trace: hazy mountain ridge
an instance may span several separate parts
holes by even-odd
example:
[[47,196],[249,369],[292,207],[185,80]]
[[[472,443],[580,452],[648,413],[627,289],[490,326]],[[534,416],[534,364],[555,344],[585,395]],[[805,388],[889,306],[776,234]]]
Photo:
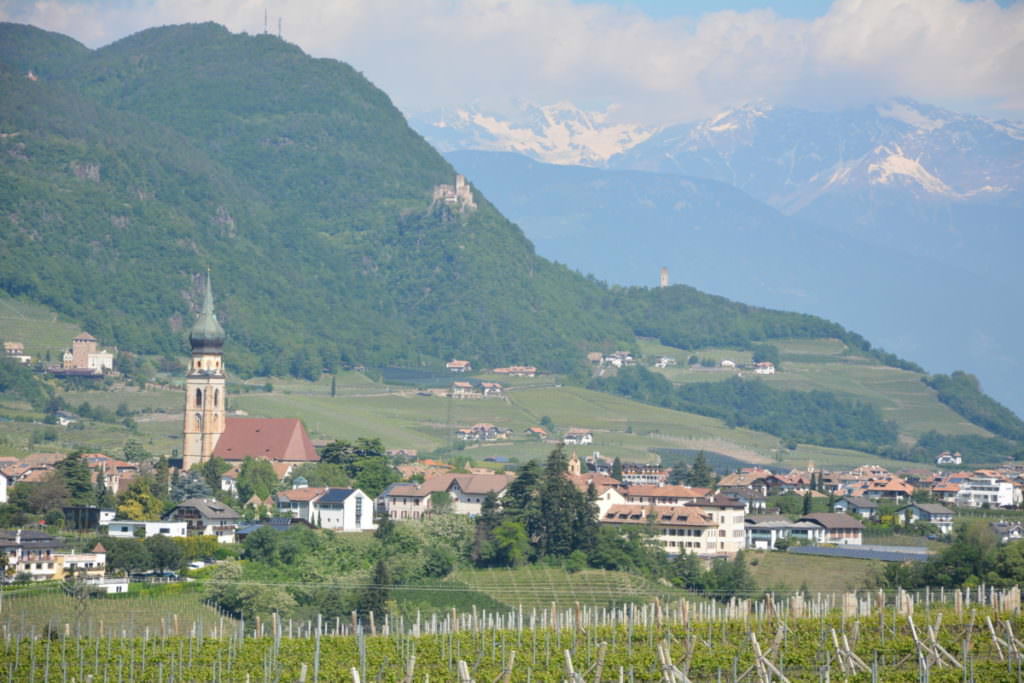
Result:
[[619,284],[655,284],[660,266],[669,266],[670,280],[754,304],[809,312],[847,321],[888,350],[921,363],[931,371],[947,372],[964,367],[979,375],[986,389],[1016,410],[1022,410],[1016,389],[1024,376],[1024,369],[1015,344],[1024,332],[1024,325],[1007,313],[998,294],[1004,287],[998,280],[893,247],[874,245],[860,238],[795,216],[787,216],[724,182],[676,174],[610,170],[545,164],[510,153],[464,151],[447,154],[452,164],[481,187],[503,212],[522,226],[541,254]]

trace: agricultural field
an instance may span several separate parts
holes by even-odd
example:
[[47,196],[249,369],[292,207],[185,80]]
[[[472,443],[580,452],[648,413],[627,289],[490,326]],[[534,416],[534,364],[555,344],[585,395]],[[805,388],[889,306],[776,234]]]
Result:
[[[845,345],[837,340],[798,340],[773,340],[780,353],[781,369],[775,375],[763,376],[762,380],[777,388],[806,391],[821,390],[872,403],[882,411],[883,416],[896,422],[902,434],[913,439],[930,430],[951,434],[972,434],[991,436],[989,432],[970,423],[937,400],[935,391],[921,381],[921,374],[879,365],[871,359],[849,354]],[[645,356],[670,355],[680,361],[680,366],[657,370],[676,383],[720,381],[736,375],[737,370],[724,368],[685,367],[686,356],[693,355],[718,361],[729,359],[739,364],[751,362],[751,353],[745,350],[718,348],[682,351],[647,342],[640,346]]]
[[144,634],[122,635],[110,630],[80,636],[58,630],[46,638],[8,631],[0,642],[0,671],[8,680],[205,681],[491,681],[518,682],[691,681],[789,680],[914,681],[1019,681],[1024,660],[1016,635],[1024,628],[1017,594],[998,607],[952,608],[919,596],[913,610],[895,605],[904,599],[892,595],[888,605],[875,609],[871,594],[849,595],[854,609],[838,610],[836,600],[812,602],[798,610],[793,601],[734,605],[658,604],[620,610],[582,607],[556,612],[547,610],[451,612],[439,618],[378,618],[355,629],[340,618],[294,624],[277,619],[243,625],[218,619],[189,625],[184,633],[168,634],[165,624]]
[[538,565],[523,568],[469,569],[456,571],[451,578],[510,607],[547,608],[553,603],[563,606],[578,604],[594,607],[610,607],[627,603],[646,603],[658,598],[665,602],[692,595],[684,591],[624,572],[587,569],[576,572],[568,572],[562,569]]
[[868,560],[792,554],[774,551],[745,551],[744,555],[751,574],[761,589],[779,592],[805,590],[811,593],[828,593],[869,588],[882,568],[882,562]]
[[73,337],[82,331],[78,324],[61,319],[58,314],[43,305],[16,299],[0,292],[0,341],[21,341],[25,346],[25,352],[38,359],[45,359],[48,351],[53,362],[58,362],[64,350],[70,347]]

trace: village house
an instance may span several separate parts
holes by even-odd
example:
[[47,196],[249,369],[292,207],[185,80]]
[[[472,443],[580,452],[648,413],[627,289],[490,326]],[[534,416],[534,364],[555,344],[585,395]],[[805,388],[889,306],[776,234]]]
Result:
[[658,486],[662,485],[667,481],[669,472],[665,469],[658,465],[641,464],[633,463],[622,463],[622,483],[628,485],[651,485]]
[[945,535],[952,534],[954,515],[953,511],[940,504],[913,503],[899,509],[896,514],[900,520],[910,523],[923,522],[931,524],[938,528],[939,532]]
[[961,507],[970,507],[979,508],[983,506],[1009,508],[1019,506],[1021,502],[1021,491],[1019,487],[999,474],[989,470],[978,470],[968,479],[962,483],[956,497],[956,504]]
[[525,430],[525,434],[530,437],[542,440],[546,439],[548,435],[546,430],[538,426],[533,426],[535,427],[530,427]]
[[611,506],[626,504],[627,500],[618,488],[620,482],[609,476],[598,472],[574,473],[570,468],[570,472],[566,475],[580,492],[587,494],[592,485],[596,496],[593,502],[598,509],[598,519],[603,518]]
[[746,542],[744,521],[745,517],[745,507],[743,503],[723,495],[716,495],[698,499],[688,505],[691,507],[698,507],[702,513],[716,523],[714,544],[706,549],[716,553],[731,556],[744,548]]
[[187,522],[187,535],[204,535],[215,536],[220,543],[234,543],[234,533],[242,519],[241,515],[219,501],[211,498],[193,498],[181,502],[169,512],[163,516],[164,520],[174,522]]
[[106,550],[102,544],[97,543],[91,551],[78,553],[72,552],[57,553],[55,556],[56,560],[55,572],[53,578],[58,581],[70,576],[89,579],[101,579],[106,573]]
[[767,509],[767,497],[755,490],[744,488],[723,487],[719,486],[718,492],[722,495],[727,496],[743,503],[745,514],[751,514],[764,513]]
[[603,357],[601,361],[603,365],[619,368],[635,365],[635,360],[631,353],[624,351],[616,351]]
[[3,580],[9,580],[19,575],[26,576],[32,581],[51,580],[56,572],[56,552],[61,542],[48,534],[39,531],[18,529],[13,531],[9,530],[0,530],[0,551],[6,558],[7,575]]
[[744,488],[757,493],[763,496],[767,495],[769,487],[769,481],[774,474],[769,470],[755,467],[741,468],[739,472],[724,475],[718,483],[721,488],[738,489]]
[[563,437],[563,442],[567,445],[588,445],[593,443],[593,434],[590,430],[579,428],[570,428]]
[[936,465],[942,466],[961,465],[962,463],[962,455],[958,452],[952,453],[948,451],[944,451],[940,455],[936,457]]
[[483,397],[499,397],[503,396],[503,387],[500,383],[483,381],[480,385]]
[[472,369],[470,361],[464,360],[453,360],[446,363],[446,369],[455,373],[463,373],[471,371]]
[[[675,506],[685,505],[706,497],[711,493],[710,489],[704,488],[693,488],[681,485],[667,485],[663,486],[639,484],[620,487],[620,491],[624,497],[627,504],[634,504],[662,506],[664,505]],[[610,476],[608,480],[615,481]]]
[[946,480],[935,484],[931,489],[932,497],[941,503],[948,504],[956,504],[958,495],[960,490],[960,484]]
[[816,544],[823,542],[825,538],[825,528],[819,524],[809,521],[793,521],[783,515],[749,515],[745,517],[745,548],[769,550],[777,548],[778,541],[785,540],[792,543]]
[[665,369],[663,368],[673,367],[677,366],[677,362],[675,358],[666,356],[658,356],[655,361],[654,365],[655,367]]
[[184,521],[150,520],[126,520],[110,519],[112,520],[101,521],[100,525],[106,527],[108,536],[119,538],[130,538],[137,537],[148,538],[152,536],[161,535],[173,538],[185,538],[188,534],[188,523]]
[[458,399],[475,398],[482,398],[482,393],[471,382],[465,381],[457,381],[452,383],[449,392],[449,397]]
[[754,373],[760,375],[774,375],[776,371],[775,365],[773,363],[766,361],[754,363]]
[[299,481],[298,487],[278,492],[273,497],[279,513],[301,519],[314,526],[339,532],[371,531],[377,528],[373,520],[374,500],[359,489],[334,487],[310,487]]
[[468,441],[492,441],[508,438],[508,432],[499,428],[492,424],[488,423],[477,423],[471,427],[465,428],[461,428],[456,431],[456,437],[461,440]]
[[720,367],[730,369],[736,368],[736,362],[729,359],[725,359],[720,362]]
[[721,554],[718,550],[718,524],[698,508],[689,506],[667,506],[659,507],[640,505],[619,504],[610,506],[599,520],[601,524],[623,529],[632,527],[650,529],[653,535],[651,540],[657,543],[666,553],[674,555],[684,552],[705,556],[713,556]]
[[508,486],[514,477],[508,474],[443,474],[428,478],[423,483],[409,482],[394,483],[387,487],[377,499],[377,509],[395,520],[421,519],[433,510],[434,494],[447,493],[451,513],[475,516],[479,514],[484,500],[491,492],[499,499],[504,496]]
[[992,522],[989,526],[1003,544],[1024,538],[1024,524],[1017,521],[1011,521],[1001,520],[996,522]]
[[23,364],[27,365],[31,363],[32,359],[31,355],[25,354],[23,343],[11,341],[9,342],[4,342],[3,347],[5,357],[9,358]]
[[821,542],[840,545],[861,545],[864,526],[860,521],[844,513],[820,513],[801,516],[797,522],[807,521],[817,524],[824,530],[824,537]]
[[833,511],[847,514],[866,519],[876,520],[878,518],[879,506],[878,502],[869,498],[856,496],[846,496],[835,502],[833,506]]

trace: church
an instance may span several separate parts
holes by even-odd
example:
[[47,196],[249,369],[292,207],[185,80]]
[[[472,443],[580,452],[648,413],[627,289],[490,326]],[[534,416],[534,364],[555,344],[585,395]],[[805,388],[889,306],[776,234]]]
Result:
[[230,462],[241,462],[247,457],[262,458],[273,462],[295,464],[318,461],[319,457],[300,420],[293,418],[255,418],[227,417],[226,412],[226,378],[223,356],[225,332],[215,315],[211,279],[207,273],[202,309],[190,333],[191,357],[186,379],[185,406],[181,469],[188,470],[216,456]]

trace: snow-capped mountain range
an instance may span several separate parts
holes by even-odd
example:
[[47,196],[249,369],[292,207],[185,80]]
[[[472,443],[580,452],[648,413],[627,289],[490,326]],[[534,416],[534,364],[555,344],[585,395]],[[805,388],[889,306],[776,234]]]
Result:
[[512,151],[549,163],[594,166],[602,166],[611,157],[629,150],[652,136],[658,129],[632,124],[615,123],[611,119],[612,109],[601,111],[585,111],[567,102],[550,105],[538,105],[516,101],[510,107],[486,108],[476,105],[432,112],[412,117],[409,124],[442,152],[463,150]]
[[906,99],[894,99],[873,106],[836,112],[816,112],[754,104],[728,110],[705,121],[666,128],[643,143],[607,161],[610,168],[682,173],[728,182],[787,213],[796,213],[824,195],[872,187],[899,189],[918,199],[968,200],[1000,200],[1024,189],[1024,125],[953,112]]

